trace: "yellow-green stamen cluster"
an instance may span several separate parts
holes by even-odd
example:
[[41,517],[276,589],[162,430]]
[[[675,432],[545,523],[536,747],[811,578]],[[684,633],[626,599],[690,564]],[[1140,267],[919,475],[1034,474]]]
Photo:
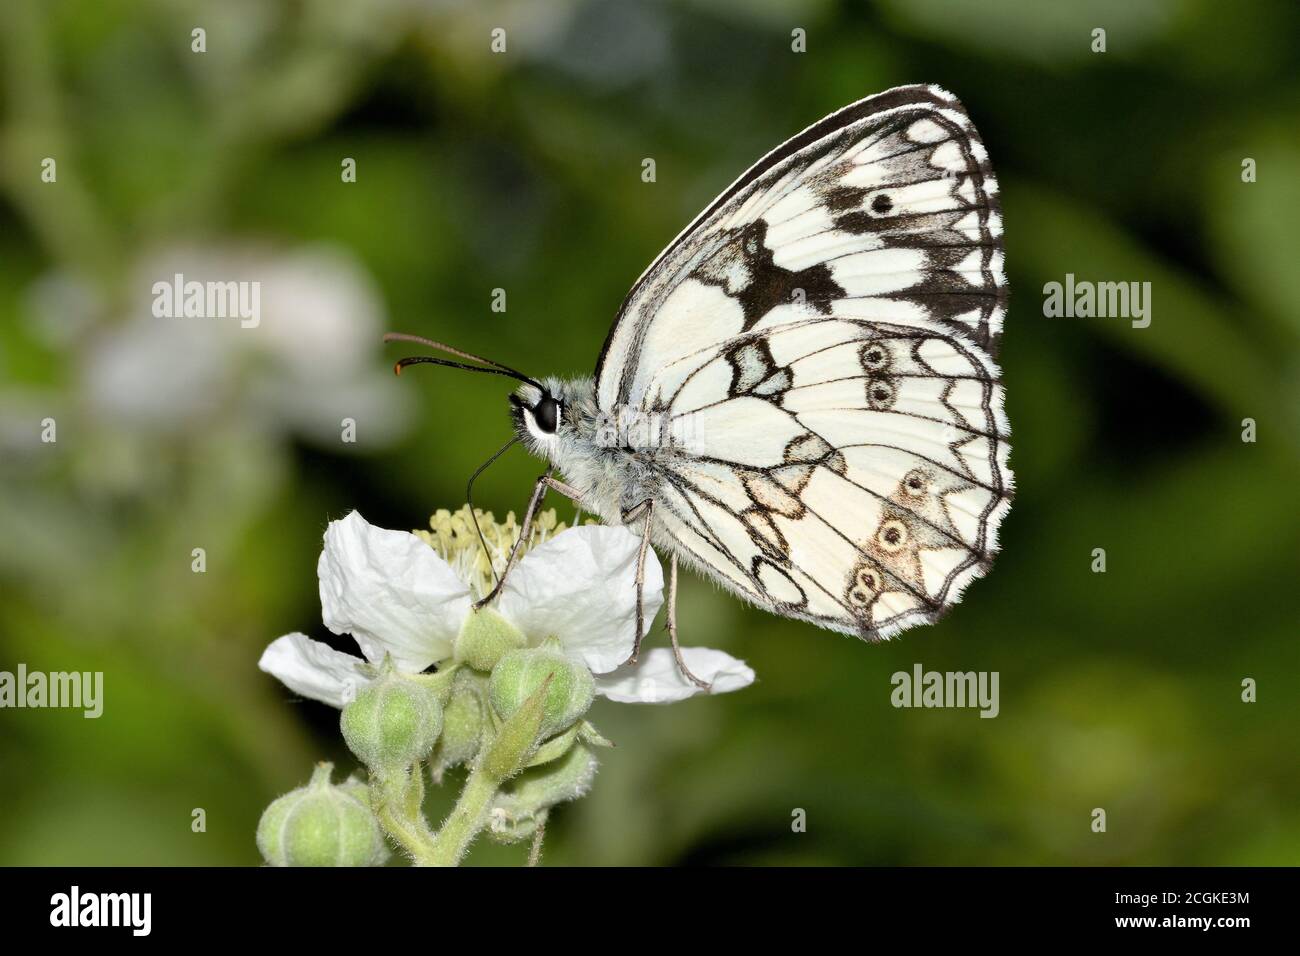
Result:
[[[430,531],[416,530],[416,534],[433,547],[479,598],[490,592],[495,583],[493,571],[498,575],[503,572],[510,553],[522,530],[516,521],[514,512],[509,512],[503,522],[497,522],[492,512],[473,509],[487,547],[485,551],[476,531],[469,505],[465,505],[454,513],[441,508],[430,517]],[[558,520],[554,509],[536,512],[528,540],[524,542],[520,556],[564,530],[567,526]]]

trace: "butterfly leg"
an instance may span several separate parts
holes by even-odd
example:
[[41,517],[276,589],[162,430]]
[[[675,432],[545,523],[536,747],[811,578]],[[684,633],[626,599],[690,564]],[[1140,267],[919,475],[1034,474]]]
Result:
[[677,584],[678,576],[678,560],[675,552],[671,558],[668,597],[668,607],[666,624],[675,658],[680,671],[686,678],[706,692],[710,690],[712,686],[711,682],[707,682],[694,675],[687,665],[682,654],[678,639],[676,613]]
[[635,581],[637,598],[636,603],[636,621],[633,651],[623,665],[635,664],[638,659],[644,632],[644,611],[643,600],[645,559],[648,550],[653,514],[653,500],[647,499],[622,513],[622,524],[627,525],[637,520],[644,514],[644,526],[637,560]]
[[[644,632],[644,612],[643,599],[645,562],[649,546],[654,506],[653,499],[647,499],[623,513],[622,520],[625,525],[644,517],[644,527],[637,561],[636,574],[637,604],[635,641],[632,653],[624,664],[635,664],[638,659]],[[671,562],[668,601],[667,626],[670,636],[676,661],[683,676],[704,690],[709,690],[712,685],[695,676],[686,665],[677,640],[676,614],[677,558],[674,552]]]
[[581,495],[576,489],[555,479],[549,473],[541,476],[536,481],[531,499],[525,513],[519,536],[512,547],[506,565],[491,592],[475,604],[473,609],[477,610],[490,603],[497,597],[509,573],[515,564],[523,544],[530,536],[535,515],[548,488],[560,492],[581,507]]

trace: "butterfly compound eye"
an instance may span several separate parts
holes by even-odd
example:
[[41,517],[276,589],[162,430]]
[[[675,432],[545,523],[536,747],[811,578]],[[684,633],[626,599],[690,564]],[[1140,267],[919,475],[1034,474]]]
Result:
[[532,411],[538,428],[546,434],[554,434],[557,428],[559,419],[559,404],[557,400],[549,396],[544,396]]

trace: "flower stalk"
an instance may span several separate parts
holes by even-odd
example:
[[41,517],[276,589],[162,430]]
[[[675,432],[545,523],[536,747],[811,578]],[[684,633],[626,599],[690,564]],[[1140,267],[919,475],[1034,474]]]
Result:
[[402,774],[378,772],[372,780],[372,803],[385,830],[408,854],[417,866],[455,866],[460,862],[470,845],[486,824],[491,806],[502,784],[523,769],[537,750],[547,711],[547,697],[554,675],[547,677],[540,686],[485,744],[481,757],[475,762],[455,806],[439,831],[433,833],[423,815],[423,764],[417,762]]
[[481,765],[475,767],[469,775],[455,806],[431,844],[428,866],[456,866],[461,861],[475,837],[479,834],[485,824],[492,801],[496,794],[500,782],[485,772]]
[[[407,852],[415,865],[435,865],[434,836],[423,815],[421,806],[423,791],[421,766],[417,765],[412,770],[400,775],[392,774],[373,778],[371,785],[371,802],[377,816],[386,833]],[[420,796],[418,803],[412,792],[418,787]],[[419,781],[413,784],[412,778]]]

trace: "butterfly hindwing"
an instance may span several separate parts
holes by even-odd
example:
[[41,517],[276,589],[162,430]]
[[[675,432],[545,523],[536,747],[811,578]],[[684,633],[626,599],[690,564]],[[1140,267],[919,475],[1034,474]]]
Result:
[[1006,299],[996,182],[975,131],[955,98],[932,87],[910,87],[872,97],[829,117],[765,157],[714,202],[647,270],[625,302],[597,369],[597,399],[603,411],[632,408],[666,417],[673,445],[653,457],[659,524],[685,555],[741,595],[776,612],[874,638],[935,618],[988,566],[1010,495],[1008,430],[996,354]]

